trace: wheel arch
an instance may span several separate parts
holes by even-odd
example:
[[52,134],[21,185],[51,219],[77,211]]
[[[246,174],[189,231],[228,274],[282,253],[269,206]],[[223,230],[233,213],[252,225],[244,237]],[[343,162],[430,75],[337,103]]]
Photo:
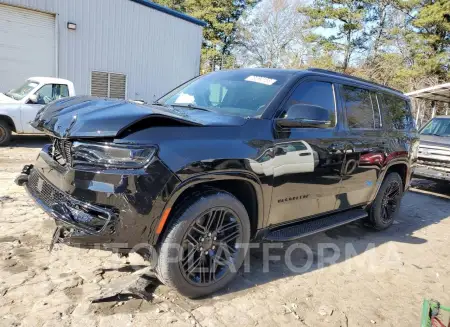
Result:
[[238,171],[239,172],[213,173],[204,174],[189,179],[178,185],[167,202],[162,212],[170,211],[165,221],[162,213],[159,223],[164,224],[159,234],[155,233],[154,244],[158,244],[163,238],[163,236],[174,217],[175,212],[175,208],[186,200],[192,193],[197,191],[201,192],[207,188],[216,188],[228,192],[237,198],[245,207],[249,215],[251,228],[251,236],[255,235],[257,230],[262,227],[264,212],[262,188],[258,178],[250,173]]
[[387,175],[392,172],[397,172],[400,176],[402,179],[403,185],[403,189],[406,190],[408,179],[408,164],[405,162],[396,162],[398,163],[394,163],[387,167],[386,171],[383,177],[383,181]]
[[386,166],[380,175],[377,183],[377,187],[371,198],[370,205],[374,201],[379,191],[384,180],[389,173],[394,172],[398,172],[402,179],[403,185],[403,190],[406,191],[410,180],[410,176],[409,172],[410,170],[410,166],[408,162],[404,160],[399,160],[392,162]]
[[12,118],[9,116],[2,114],[0,114],[0,121],[5,121],[10,127],[13,132],[17,132],[15,124]]

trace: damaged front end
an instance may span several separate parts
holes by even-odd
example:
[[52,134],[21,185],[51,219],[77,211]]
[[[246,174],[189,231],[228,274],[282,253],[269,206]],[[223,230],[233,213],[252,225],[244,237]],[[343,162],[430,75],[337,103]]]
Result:
[[[30,195],[56,222],[56,229],[51,246],[55,243],[62,243],[87,248],[107,249],[120,252],[127,252],[138,244],[143,243],[153,245],[158,239],[155,230],[168,198],[180,180],[158,159],[157,147],[152,144],[133,144],[121,143],[119,135],[121,129],[131,126],[133,122],[140,120],[138,112],[145,110],[132,107],[120,125],[115,117],[111,117],[112,124],[105,118],[102,124],[97,126],[99,136],[91,136],[94,126],[93,122],[79,119],[79,112],[83,111],[86,116],[94,116],[99,114],[93,112],[101,106],[106,107],[112,104],[108,101],[102,104],[97,100],[90,102],[86,100],[72,102],[71,106],[65,107],[58,103],[51,105],[38,115],[32,125],[41,129],[51,136],[52,142],[43,147],[35,163],[24,167],[21,173],[16,179],[16,184],[24,186]],[[139,115],[146,118],[152,112],[146,109],[146,115]],[[87,102],[93,106],[90,112],[86,106]],[[117,103],[127,106],[131,104],[118,101]],[[56,112],[52,105],[60,106]],[[78,107],[79,111],[75,111],[73,106]]]
[[164,195],[170,194],[179,180],[155,157],[144,168],[136,169],[104,169],[83,167],[79,169],[74,168],[72,163],[60,164],[61,160],[57,160],[58,156],[52,156],[54,146],[49,144],[42,149],[35,164],[25,166],[22,172],[16,179],[17,184],[24,185],[29,194],[56,222],[56,230],[52,243],[62,243],[87,248],[109,249],[120,252],[126,252],[137,244],[146,243],[153,245],[157,237],[154,233],[154,226],[158,221],[167,199]]
[[38,171],[33,165],[25,165],[21,173],[16,179],[16,183],[21,186],[24,185],[29,194],[43,210],[55,219],[57,228],[51,246],[52,249],[54,243],[63,242],[66,240],[70,243],[76,241],[79,237],[83,242],[74,242],[79,245],[91,243],[93,245],[101,240],[102,235],[105,241],[114,231],[114,226],[117,221],[118,215],[113,208],[108,208],[81,201],[59,190],[42,175]]

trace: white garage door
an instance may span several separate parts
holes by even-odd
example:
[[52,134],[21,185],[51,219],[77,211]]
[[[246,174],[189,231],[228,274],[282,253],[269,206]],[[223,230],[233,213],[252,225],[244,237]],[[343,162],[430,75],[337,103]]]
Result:
[[55,76],[55,19],[54,15],[48,14],[26,9],[0,4],[0,93],[12,88],[20,86],[28,77],[35,76]]

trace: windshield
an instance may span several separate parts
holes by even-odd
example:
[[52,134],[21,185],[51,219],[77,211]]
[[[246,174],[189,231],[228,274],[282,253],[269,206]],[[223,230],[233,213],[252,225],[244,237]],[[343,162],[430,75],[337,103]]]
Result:
[[184,107],[191,109],[205,109],[216,112],[221,113],[241,116],[245,117],[250,116],[254,117],[260,115],[273,98],[289,78],[289,74],[263,71],[238,71],[224,71],[208,74],[193,80],[183,85],[172,91],[160,99],[157,103],[162,105],[166,105]]
[[33,81],[26,81],[22,86],[16,89],[13,89],[4,94],[16,100],[21,100],[32,90],[37,86],[38,86],[38,83]]
[[450,136],[450,118],[434,118],[423,128],[420,134],[425,135],[446,136]]

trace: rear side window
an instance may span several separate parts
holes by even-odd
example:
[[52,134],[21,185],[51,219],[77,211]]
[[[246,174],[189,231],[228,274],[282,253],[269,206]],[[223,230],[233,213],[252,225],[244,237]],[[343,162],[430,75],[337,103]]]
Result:
[[374,112],[370,92],[367,90],[355,87],[343,85],[342,89],[343,97],[344,104],[346,109],[347,121],[349,128],[368,128],[372,129],[375,127],[374,118]]
[[301,84],[296,88],[288,100],[285,106],[286,112],[290,106],[303,103],[306,104],[316,105],[328,110],[329,114],[329,120],[331,121],[331,125],[328,127],[334,127],[336,123],[335,104],[335,100],[333,86],[330,82],[313,81],[309,81]]
[[393,128],[399,130],[404,130],[414,128],[414,122],[410,110],[408,103],[403,99],[394,95],[384,93],[382,96],[383,101],[382,106],[382,112],[383,118],[388,127]]

